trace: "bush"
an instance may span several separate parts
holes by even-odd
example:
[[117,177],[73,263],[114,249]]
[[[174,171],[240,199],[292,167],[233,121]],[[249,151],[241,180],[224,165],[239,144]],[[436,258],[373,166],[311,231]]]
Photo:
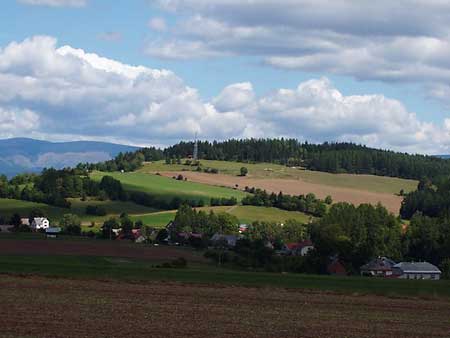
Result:
[[106,209],[104,207],[100,206],[98,206],[88,205],[87,207],[86,205],[86,210],[85,210],[87,215],[103,216],[107,215]]
[[160,265],[156,266],[158,268],[186,268],[187,266],[187,261],[185,258],[181,257],[180,257],[176,259],[171,261],[172,262],[166,262]]

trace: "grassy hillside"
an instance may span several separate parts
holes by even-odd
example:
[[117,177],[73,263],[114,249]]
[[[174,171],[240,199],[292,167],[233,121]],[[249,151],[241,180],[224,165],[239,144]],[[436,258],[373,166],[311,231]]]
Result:
[[50,206],[46,204],[25,201],[10,199],[0,199],[0,214],[4,217],[9,217],[16,213],[24,217],[27,217],[30,211],[34,209],[39,209],[43,210],[46,215],[51,218],[55,218],[60,216],[65,213],[68,213],[67,209]]
[[[249,172],[248,176],[254,178],[300,179],[306,182],[344,188],[348,188],[380,193],[384,193],[397,194],[402,189],[406,192],[414,190],[417,186],[417,181],[411,180],[371,175],[335,174],[291,168],[281,165],[266,163],[259,163],[255,164],[223,161],[200,160],[203,168],[209,167],[219,169],[220,173],[235,176],[239,174],[241,166],[245,166]],[[141,173],[150,173],[168,171],[195,170],[196,167],[172,164],[168,165],[163,161],[156,161],[158,162],[147,163],[138,171]]]
[[[225,206],[219,207],[210,207],[198,208],[198,210],[203,210],[207,212],[212,209],[215,212],[226,212],[237,217],[241,223],[251,223],[255,221],[261,221],[282,223],[289,219],[294,219],[300,221],[298,222],[306,223],[310,220],[310,216],[300,212],[291,212],[275,208],[271,208],[251,206],[235,206],[231,207]],[[132,218],[136,220],[140,219],[146,224],[151,226],[160,227],[164,226],[174,218],[176,210],[173,211],[159,212],[145,215],[133,216]]]
[[108,175],[120,180],[126,190],[146,192],[168,200],[177,197],[184,199],[201,199],[208,203],[212,197],[217,198],[222,197],[226,198],[235,197],[240,200],[246,195],[244,192],[227,188],[213,186],[187,181],[180,181],[170,178],[139,172],[124,173],[116,172],[111,173],[93,172],[90,177],[95,180],[100,181],[102,177]]
[[[141,206],[131,202],[109,201],[97,201],[93,200],[89,201],[82,201],[78,199],[70,199],[71,205],[72,203],[71,209],[67,209],[50,206],[46,204],[10,199],[0,199],[0,216],[9,217],[16,213],[23,217],[27,217],[32,209],[41,209],[51,221],[57,222],[64,214],[71,213],[78,215],[84,223],[91,221],[100,222],[109,217],[119,215],[123,212],[127,213],[131,215],[136,214],[144,214],[154,212],[157,210],[147,207]],[[85,209],[87,205],[98,205],[103,207],[107,212],[108,216],[94,216],[85,214]]]

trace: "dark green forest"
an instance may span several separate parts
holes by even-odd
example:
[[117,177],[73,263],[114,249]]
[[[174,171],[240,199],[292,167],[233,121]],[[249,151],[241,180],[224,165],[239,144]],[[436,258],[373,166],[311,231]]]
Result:
[[[312,144],[307,142],[303,143],[295,139],[233,139],[221,142],[199,141],[199,159],[234,161],[255,163],[260,162],[276,163],[291,166],[298,166],[311,170],[335,173],[370,174],[411,179],[436,178],[449,175],[450,171],[450,160],[424,155],[416,155],[372,148],[351,143],[334,143]],[[78,164],[79,169],[107,171],[132,171],[138,169],[144,161],[155,161],[165,159],[174,159],[185,158],[192,155],[194,142],[181,142],[163,150],[156,148],[144,148],[137,151],[121,154],[109,161],[95,164]]]
[[[303,143],[295,139],[249,139],[239,140],[233,139],[221,142],[199,142],[199,155],[201,159],[249,162],[266,162],[277,163],[292,166],[301,166],[307,169],[335,173],[371,174],[412,179],[419,179],[423,177],[436,177],[450,174],[450,161],[432,156],[414,155],[386,150],[375,149],[351,143],[329,143],[317,144]],[[181,142],[165,149],[164,154],[168,158],[179,157],[185,157],[192,154],[193,142]]]

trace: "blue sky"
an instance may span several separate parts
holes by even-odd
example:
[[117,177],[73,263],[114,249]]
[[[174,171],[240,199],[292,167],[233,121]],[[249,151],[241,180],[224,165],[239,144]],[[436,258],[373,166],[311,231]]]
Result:
[[[293,137],[315,141],[350,141],[409,152],[441,153],[450,151],[450,63],[450,26],[445,15],[446,5],[417,0],[414,9],[405,0],[393,5],[386,0],[378,3],[344,1],[331,4],[327,1],[287,0],[281,7],[276,0],[264,0],[248,2],[233,0],[154,0],[107,1],[103,0],[7,0],[2,3],[0,26],[0,88],[7,88],[11,92],[0,96],[0,137],[29,136],[52,140],[81,139],[98,139],[137,144],[169,144],[197,133],[208,139],[222,139],[230,137]],[[168,69],[171,74],[155,75],[151,70]],[[138,71],[126,67],[143,65]],[[105,61],[115,63],[105,67]]]

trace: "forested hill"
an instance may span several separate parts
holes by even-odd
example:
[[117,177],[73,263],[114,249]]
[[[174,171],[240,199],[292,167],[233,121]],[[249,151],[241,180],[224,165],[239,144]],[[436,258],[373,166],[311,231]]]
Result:
[[[240,161],[245,162],[272,162],[284,164],[291,166],[301,166],[307,169],[335,173],[373,174],[377,175],[416,179],[427,177],[431,178],[450,174],[450,160],[432,156],[416,155],[376,149],[350,143],[332,143],[316,144],[302,143],[294,139],[253,139],[237,140],[233,139],[222,142],[199,142],[199,159]],[[192,154],[193,142],[181,142],[164,150],[165,157],[185,157]]]

